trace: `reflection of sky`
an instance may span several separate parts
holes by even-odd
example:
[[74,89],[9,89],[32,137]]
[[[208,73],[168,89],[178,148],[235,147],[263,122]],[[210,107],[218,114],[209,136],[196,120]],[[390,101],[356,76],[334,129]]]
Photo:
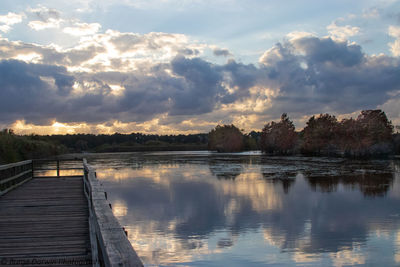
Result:
[[129,232],[129,238],[135,249],[146,264],[159,265],[255,266],[269,264],[293,265],[297,264],[333,266],[364,264],[395,266],[400,263],[400,256],[399,163],[386,161],[363,162],[321,161],[294,159],[264,159],[259,155],[224,156],[206,155],[155,155],[126,154],[124,162],[110,156],[88,160],[98,167],[98,178],[103,181],[109,193],[109,198],[113,205],[114,213]]

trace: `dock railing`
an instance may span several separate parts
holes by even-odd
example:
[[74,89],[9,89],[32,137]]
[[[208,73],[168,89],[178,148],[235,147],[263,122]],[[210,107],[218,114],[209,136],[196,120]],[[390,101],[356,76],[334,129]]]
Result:
[[[71,176],[83,176],[82,160],[74,160],[48,159],[37,159],[33,160],[28,160],[4,165],[0,165],[0,196],[8,192],[35,177],[37,178],[46,177],[60,177],[62,171],[67,171],[76,173]],[[47,175],[42,175],[48,173],[52,173],[54,170],[55,174],[51,176]],[[62,175],[63,177],[67,177],[72,175]],[[75,167],[78,165],[80,167]]]
[[81,159],[36,159],[32,161],[33,177],[37,178],[42,177],[68,177],[83,176],[83,168]]
[[33,164],[32,160],[28,160],[24,161],[5,165],[0,165],[0,196],[1,196],[13,189],[32,179],[33,175]]
[[86,159],[83,159],[84,173],[84,192],[88,200],[89,212],[89,225],[92,256],[93,266],[144,266],[132,247],[127,237],[127,233],[114,216],[110,205],[107,200],[107,195],[96,176],[95,170],[89,165],[87,163]]
[[[56,177],[68,177],[72,175],[60,175],[61,171],[79,170],[84,172],[72,176],[83,176],[83,190],[88,202],[89,218],[88,217],[91,247],[92,261],[92,266],[113,266],[144,266],[128,240],[126,231],[119,223],[112,212],[111,206],[107,199],[107,195],[98,179],[97,179],[95,170],[83,158],[83,167],[76,168],[76,160],[45,159],[47,160],[30,160],[4,165],[0,165],[0,196],[1,196],[33,178]],[[56,170],[56,176],[42,175],[37,175],[37,172],[51,172]],[[68,162],[68,163],[61,167],[61,162]]]

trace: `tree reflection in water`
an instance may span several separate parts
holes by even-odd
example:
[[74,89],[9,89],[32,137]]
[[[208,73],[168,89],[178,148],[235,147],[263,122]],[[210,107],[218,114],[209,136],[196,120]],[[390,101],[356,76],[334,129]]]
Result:
[[375,161],[365,162],[345,161],[341,159],[281,157],[268,158],[263,156],[207,155],[158,155],[152,160],[151,154],[144,157],[134,153],[130,159],[122,162],[109,155],[100,160],[93,159],[93,164],[99,166],[98,176],[108,188],[110,201],[117,204],[117,213],[121,222],[129,231],[129,237],[138,253],[147,264],[164,265],[175,264],[198,265],[234,265],[261,266],[273,263],[289,266],[299,264],[321,266],[363,264],[369,265],[396,266],[400,260],[400,244],[397,240],[400,235],[400,199],[399,166],[397,161]]
[[339,176],[332,176],[328,177],[324,176],[314,176],[306,177],[313,191],[329,192],[333,192],[337,191],[338,186],[342,185],[353,190],[358,190],[363,193],[367,197],[380,197],[385,196],[393,184],[394,178],[394,173],[366,173],[364,174],[345,175]]

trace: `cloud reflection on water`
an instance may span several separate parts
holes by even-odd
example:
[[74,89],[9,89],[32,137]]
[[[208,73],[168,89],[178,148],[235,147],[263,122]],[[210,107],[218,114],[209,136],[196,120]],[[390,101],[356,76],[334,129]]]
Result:
[[[371,235],[371,231],[398,233],[400,220],[398,207],[400,200],[391,192],[391,188],[399,188],[398,174],[394,172],[394,165],[389,160],[367,165],[355,162],[319,162],[294,160],[284,163],[284,159],[264,159],[260,156],[235,158],[231,160],[209,157],[196,158],[174,157],[167,158],[157,157],[155,161],[135,155],[135,164],[127,164],[98,170],[98,176],[106,185],[111,203],[125,203],[124,214],[117,208],[120,221],[128,229],[131,242],[146,264],[173,264],[182,263],[198,265],[206,265],[212,263],[225,263],[239,251],[250,254],[248,258],[235,259],[239,262],[255,265],[274,262],[273,257],[278,256],[277,262],[292,265],[299,262],[318,265],[323,263],[334,266],[376,263],[377,259],[372,259],[367,252],[374,255],[369,243],[380,242],[396,254],[379,260],[392,267],[398,262],[400,246],[393,235],[387,241],[376,235]],[[258,262],[251,261],[252,253],[248,247],[256,245],[270,257]],[[260,235],[263,241],[253,238]]]

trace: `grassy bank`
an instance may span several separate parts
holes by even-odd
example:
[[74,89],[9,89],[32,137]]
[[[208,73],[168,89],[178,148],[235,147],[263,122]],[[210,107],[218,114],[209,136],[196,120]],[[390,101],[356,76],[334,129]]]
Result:
[[23,136],[15,135],[11,130],[5,129],[0,132],[0,164],[5,164],[35,158],[40,158],[52,156],[68,152],[65,146],[54,143],[54,142],[42,140],[35,140],[34,136]]

